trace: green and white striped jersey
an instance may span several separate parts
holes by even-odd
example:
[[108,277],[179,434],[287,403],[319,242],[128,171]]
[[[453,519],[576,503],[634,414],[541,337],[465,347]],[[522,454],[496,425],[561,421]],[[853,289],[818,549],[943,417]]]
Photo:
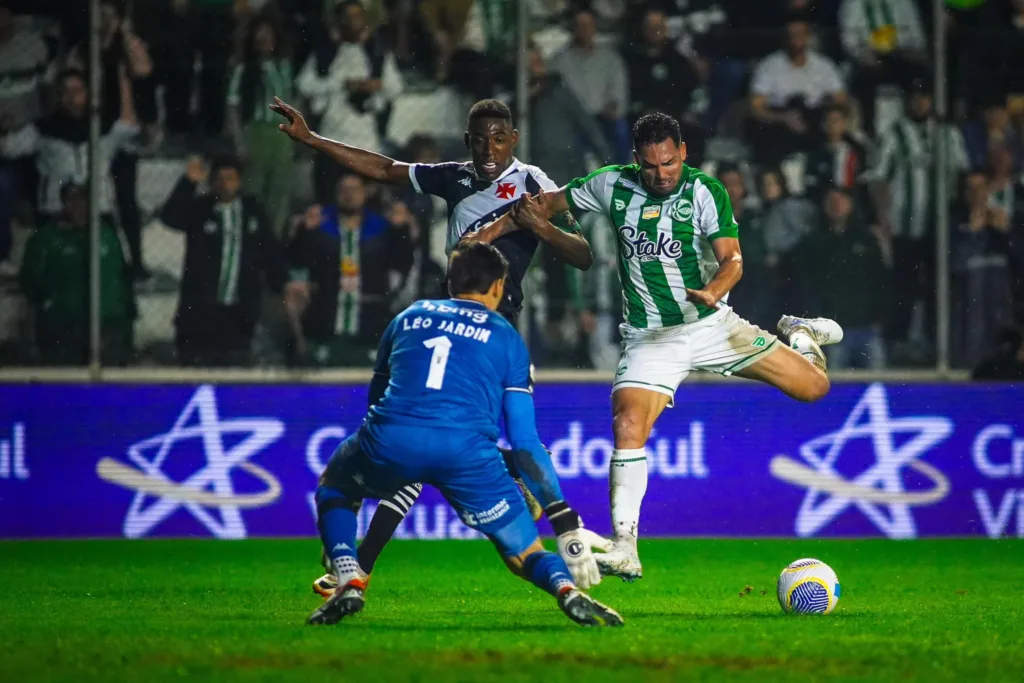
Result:
[[566,196],[572,210],[598,212],[609,217],[617,236],[619,278],[622,285],[625,322],[636,328],[656,328],[691,323],[712,314],[714,310],[687,300],[685,288],[702,289],[717,273],[718,265],[710,242],[721,237],[738,238],[738,229],[727,192],[719,181],[685,164],[677,189],[662,198],[644,190],[638,165],[604,167],[585,177],[573,180],[567,185]]
[[937,136],[943,136],[949,173],[948,197],[956,197],[956,177],[968,168],[968,159],[963,138],[956,126],[939,123],[931,119],[918,123],[905,116],[895,122],[881,137],[875,152],[876,156],[864,179],[870,181],[888,181],[891,199],[890,216],[895,237],[921,239],[934,237],[935,225],[935,178],[934,141]]

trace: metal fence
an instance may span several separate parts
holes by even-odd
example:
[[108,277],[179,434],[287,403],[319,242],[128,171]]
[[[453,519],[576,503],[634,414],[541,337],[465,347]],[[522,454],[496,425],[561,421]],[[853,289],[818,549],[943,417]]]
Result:
[[[338,173],[300,147],[274,144],[271,119],[237,135],[210,135],[193,127],[187,136],[170,129],[182,106],[194,115],[204,106],[204,84],[215,58],[225,60],[218,85],[229,102],[246,101],[244,73],[231,55],[214,56],[200,45],[179,54],[168,41],[154,38],[147,44],[153,54],[152,111],[142,112],[142,142],[129,150],[133,163],[117,168],[116,186],[132,195],[113,210],[130,282],[128,328],[108,324],[109,277],[87,277],[78,283],[88,295],[87,323],[75,319],[55,333],[44,297],[25,289],[26,277],[17,263],[39,230],[16,229],[7,280],[0,280],[0,318],[4,319],[0,364],[24,368],[8,375],[44,377],[54,372],[40,366],[89,367],[89,377],[176,376],[182,359],[175,327],[187,251],[196,248],[163,212],[184,177],[206,185],[210,164],[229,153],[247,156],[242,185],[254,193],[284,255],[293,233],[318,220],[338,191],[357,195],[393,224],[396,203],[409,210],[408,197],[376,186],[337,187]],[[951,244],[949,236],[961,234],[949,206],[965,199],[947,182],[952,174],[951,152],[942,135],[932,136],[921,158],[934,178],[928,238],[920,242],[935,254],[918,254],[918,262],[893,262],[891,244],[879,239],[887,284],[877,290],[885,300],[909,280],[899,270],[920,268],[929,275],[913,296],[901,296],[907,311],[903,338],[888,338],[879,324],[855,329],[841,364],[911,379],[920,370],[955,378],[995,349],[999,329],[1014,322],[1013,295],[1021,292],[1012,254],[994,253],[987,246]],[[582,279],[541,255],[528,277],[522,330],[542,368],[605,372],[615,361],[614,327],[619,313],[613,235],[600,218],[583,224],[596,254],[596,268]],[[404,85],[379,118],[379,150],[407,160],[461,159],[465,114],[474,97],[415,69],[401,72]],[[372,357],[372,345],[362,340],[318,363],[309,347],[297,363],[296,327],[277,287],[262,292],[251,340],[252,353],[242,364],[261,369],[229,376],[271,379],[300,371],[304,377],[366,366]],[[104,114],[106,10],[102,0],[90,0],[87,71],[90,100],[89,158],[89,273],[109,269],[104,179],[111,174],[102,148],[111,132]],[[504,92],[517,116],[520,138],[518,157],[529,162],[533,122],[531,49],[548,58],[572,31],[558,16],[546,16],[542,3],[509,3],[510,69]],[[745,91],[736,95],[704,147],[702,166],[711,173],[737,165],[756,209],[765,169],[750,160]],[[957,92],[949,86],[945,5],[934,0],[931,47],[936,121],[952,119]],[[752,316],[759,289],[776,291],[772,301],[802,303],[796,282],[777,263],[768,268],[749,268],[750,286],[738,290],[731,303],[740,314]],[[445,206],[437,202],[419,206],[417,231],[423,243],[413,267],[424,270],[444,263]],[[308,113],[323,115],[325,98],[315,94],[318,74],[302,73],[318,56],[314,53],[289,65],[294,72],[281,88]],[[794,154],[782,160],[781,175],[790,184],[792,198],[817,215],[822,201],[808,188],[808,154]],[[420,294],[407,272],[393,274],[383,294],[357,293],[352,301],[394,309]],[[879,127],[901,117],[906,93],[882,87],[875,102]],[[239,56],[259,37],[260,15],[234,25]],[[380,268],[380,263],[358,263],[358,255],[341,254],[341,281]],[[80,352],[49,355],[40,351],[40,335],[59,334]],[[705,83],[696,89],[689,113],[698,121],[717,93]],[[180,68],[180,54],[188,55],[184,94],[166,73],[171,61]],[[127,3],[128,19],[141,30],[151,18],[141,3]],[[787,269],[801,270],[808,266],[793,253],[781,260]],[[883,147],[880,136],[861,139],[869,149]],[[314,26],[303,26],[305,42],[313,43]],[[819,34],[822,43],[840,43],[838,36]],[[591,170],[606,160],[587,154]],[[394,11],[411,11],[413,3],[398,2]],[[45,264],[50,274],[61,267],[59,259]],[[268,174],[276,166],[275,178],[261,178],[254,168]],[[231,131],[230,105],[223,126]],[[713,84],[721,67],[711,63]],[[302,270],[289,262],[289,277]],[[816,312],[769,310],[770,314]],[[323,130],[325,116],[312,116]],[[897,163],[919,163],[903,157]],[[866,191],[856,201],[868,202]]]

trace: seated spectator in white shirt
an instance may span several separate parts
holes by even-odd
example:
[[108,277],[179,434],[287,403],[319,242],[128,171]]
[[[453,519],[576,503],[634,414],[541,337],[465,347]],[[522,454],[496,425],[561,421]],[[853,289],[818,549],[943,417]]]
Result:
[[811,33],[808,24],[801,20],[791,20],[785,26],[785,48],[766,57],[756,66],[751,85],[751,120],[748,135],[756,159],[761,162],[777,163],[790,154],[808,150],[815,140],[823,106],[845,102],[846,96],[843,82],[836,66],[831,60],[810,48]]
[[560,74],[564,82],[589,113],[596,118],[602,127],[606,137],[613,144],[616,163],[630,163],[632,147],[631,135],[627,119],[629,96],[629,84],[625,62],[615,49],[597,44],[596,16],[587,9],[579,9],[573,16],[573,43],[556,55],[551,62],[552,70]]
[[[321,117],[320,132],[325,136],[358,147],[376,152],[382,152],[383,137],[380,122],[405,87],[393,53],[380,42],[367,22],[366,11],[358,1],[346,0],[336,9],[339,24],[333,35],[337,42],[318,46],[302,68],[296,80],[297,91],[310,100],[312,112]],[[314,159],[314,179],[316,199],[321,203],[330,203],[340,174],[340,167],[323,154]]]

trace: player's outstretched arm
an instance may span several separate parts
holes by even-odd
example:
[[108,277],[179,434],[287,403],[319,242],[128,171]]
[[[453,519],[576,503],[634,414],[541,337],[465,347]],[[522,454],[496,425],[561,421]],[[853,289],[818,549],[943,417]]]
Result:
[[527,390],[513,387],[506,390],[503,404],[506,426],[514,460],[528,488],[543,506],[547,517],[557,537],[558,549],[578,587],[585,590],[599,583],[601,578],[599,569],[588,544],[584,542],[581,534],[582,524],[579,516],[564,499],[550,455],[542,445],[536,430],[534,406],[532,396]]
[[[519,225],[533,232],[553,249],[563,261],[580,270],[588,270],[593,263],[593,255],[590,246],[585,237],[575,228],[576,222],[568,208],[563,195],[561,201],[557,197],[560,191],[539,196],[523,195],[510,212],[513,220]],[[564,229],[558,227],[550,221],[551,216],[556,216],[565,223]],[[553,209],[559,208],[562,202],[566,208],[555,214],[548,213]]]
[[270,109],[285,118],[286,122],[279,124],[279,129],[294,140],[325,154],[342,166],[358,174],[378,182],[399,185],[410,185],[409,165],[379,154],[320,136],[310,130],[301,113],[296,109],[279,98],[275,97]]

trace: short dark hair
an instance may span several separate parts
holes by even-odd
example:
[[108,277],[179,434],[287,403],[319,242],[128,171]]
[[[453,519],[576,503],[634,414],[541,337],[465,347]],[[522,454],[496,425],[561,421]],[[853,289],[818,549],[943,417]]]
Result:
[[468,120],[469,124],[478,119],[497,119],[507,121],[509,125],[513,125],[513,118],[512,113],[509,107],[501,101],[494,99],[487,99],[476,102],[469,111]]
[[219,171],[223,169],[233,169],[239,173],[242,173],[242,163],[240,159],[233,155],[226,154],[217,157],[211,162],[210,175],[211,177]]
[[464,294],[486,294],[495,282],[507,276],[508,270],[508,262],[505,256],[493,245],[481,242],[473,242],[465,246],[456,247],[451,256],[447,277],[449,294],[454,297]]
[[81,81],[85,87],[88,87],[89,83],[86,73],[82,70],[74,68],[68,68],[61,70],[58,76],[57,83],[61,85],[69,78],[75,78]]
[[657,144],[667,139],[671,139],[678,146],[681,142],[681,133],[678,121],[671,116],[660,112],[653,112],[640,117],[633,126],[633,146],[635,150],[639,150],[650,145]]
[[717,177],[721,178],[723,176],[730,173],[736,173],[744,176],[742,170],[738,164],[731,162],[721,163],[716,172]]

